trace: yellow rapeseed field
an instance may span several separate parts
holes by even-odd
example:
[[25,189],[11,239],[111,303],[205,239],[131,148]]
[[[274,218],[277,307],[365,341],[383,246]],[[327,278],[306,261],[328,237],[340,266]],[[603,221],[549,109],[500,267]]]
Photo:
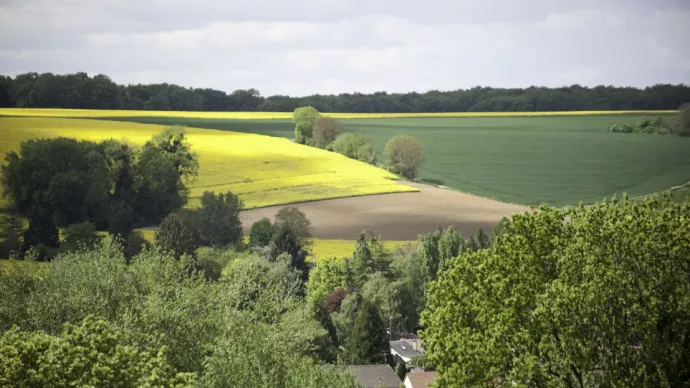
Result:
[[[250,208],[332,198],[383,193],[419,191],[395,181],[398,177],[382,169],[327,151],[296,144],[287,139],[252,134],[189,128],[188,136],[193,148],[199,154],[200,166],[198,179],[191,184],[190,206],[194,206],[204,190],[219,192],[230,191],[239,195],[244,202],[246,208]],[[0,151],[2,155],[11,150],[18,150],[20,142],[33,138],[63,136],[96,141],[111,138],[128,141],[134,145],[141,145],[164,127],[163,126],[122,122],[58,118],[32,118],[0,117]]]
[[[315,262],[328,257],[333,257],[342,258],[352,256],[356,242],[355,240],[338,240],[318,239],[314,239],[314,243],[311,254],[308,259],[308,261]],[[404,244],[414,243],[414,241],[384,241],[384,245],[387,249],[392,250]]]
[[[216,119],[291,119],[293,112],[203,112],[169,111],[102,110],[74,109],[10,108],[0,108],[0,116],[52,117],[93,118],[122,117],[160,117],[183,118]],[[521,112],[454,112],[432,113],[323,113],[327,116],[341,119],[362,118],[409,118],[414,117],[418,118],[425,117],[507,117],[560,116],[608,115],[615,114],[660,114],[677,112],[670,110],[664,111],[587,111]]]

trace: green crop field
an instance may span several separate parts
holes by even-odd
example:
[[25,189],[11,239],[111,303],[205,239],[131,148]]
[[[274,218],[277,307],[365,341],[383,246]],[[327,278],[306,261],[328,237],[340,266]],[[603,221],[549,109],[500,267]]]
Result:
[[[521,204],[535,204],[546,203],[558,205],[589,203],[624,192],[634,196],[662,191],[690,180],[690,139],[670,135],[622,134],[606,132],[609,126],[617,123],[636,123],[644,114],[534,117],[465,117],[352,119],[342,120],[344,130],[362,132],[375,143],[380,161],[384,159],[382,152],[386,141],[393,135],[408,134],[420,140],[424,147],[426,162],[420,171],[420,179],[478,195]],[[142,117],[127,117],[120,120],[162,124],[181,124],[190,126],[287,137],[292,137],[292,123],[288,120],[248,120]]]

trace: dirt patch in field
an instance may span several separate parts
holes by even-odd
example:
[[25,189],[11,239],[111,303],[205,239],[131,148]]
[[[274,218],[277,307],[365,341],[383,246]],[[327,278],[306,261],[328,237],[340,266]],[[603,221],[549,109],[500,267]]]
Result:
[[[455,191],[411,182],[400,183],[418,188],[421,192],[385,194],[326,200],[294,204],[310,218],[315,231],[315,237],[325,239],[355,239],[362,230],[369,229],[379,234],[386,240],[415,240],[418,235],[430,232],[439,227],[454,225],[465,237],[474,234],[479,227],[489,233],[496,223],[504,216],[529,211],[528,207],[500,202]],[[272,218],[282,206],[269,207],[242,211],[240,216],[244,226],[244,232],[246,236],[252,224],[263,217]]]

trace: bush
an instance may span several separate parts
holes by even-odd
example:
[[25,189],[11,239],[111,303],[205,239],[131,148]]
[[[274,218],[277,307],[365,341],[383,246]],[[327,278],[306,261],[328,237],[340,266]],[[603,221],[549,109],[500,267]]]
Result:
[[418,168],[423,162],[423,155],[421,143],[409,135],[399,135],[390,139],[387,143],[385,149],[385,153],[387,156],[387,164],[391,171],[411,180],[416,177]]
[[325,148],[336,139],[341,132],[341,127],[339,121],[329,117],[320,117],[314,122],[313,133],[313,146],[320,148]]
[[360,133],[355,133],[347,132],[340,135],[333,141],[329,147],[329,149],[353,159],[359,160],[371,164],[376,164],[376,159],[373,144]]
[[143,249],[151,247],[151,243],[146,239],[142,231],[138,230],[130,232],[125,241],[123,251],[124,255],[128,262],[134,257],[140,253]]
[[260,220],[254,223],[250,229],[249,238],[249,245],[253,247],[263,247],[269,244],[272,239],[274,232],[274,228],[269,218],[264,217]]

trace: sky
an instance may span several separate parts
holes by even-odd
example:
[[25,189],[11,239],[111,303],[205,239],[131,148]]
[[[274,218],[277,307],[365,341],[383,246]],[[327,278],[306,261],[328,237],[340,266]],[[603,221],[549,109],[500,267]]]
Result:
[[13,75],[31,71],[63,74],[84,71],[91,75],[106,74],[118,83],[170,83],[194,87],[208,87],[227,91],[256,88],[265,96],[279,94],[295,96],[379,91],[396,92],[466,89],[475,86],[510,87],[582,85],[650,86],[657,83],[690,84],[690,0],[358,0],[194,0],[0,0],[0,74]]

